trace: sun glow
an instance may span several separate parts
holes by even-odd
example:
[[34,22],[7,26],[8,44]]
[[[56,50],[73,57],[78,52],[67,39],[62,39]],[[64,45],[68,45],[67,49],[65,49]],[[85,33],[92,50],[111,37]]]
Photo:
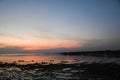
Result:
[[10,47],[18,47],[23,50],[29,50],[27,51],[36,50],[43,50],[48,49],[63,48],[72,48],[80,46],[82,46],[82,40],[81,42],[79,41],[70,40],[56,39],[49,39],[47,38],[43,39],[29,38],[23,39],[25,40],[13,38],[9,38],[9,40],[8,41],[4,40],[1,40],[0,43],[2,43],[0,46],[1,48]]
[[[22,50],[43,50],[48,49],[61,48],[72,48],[80,46],[77,42],[73,42],[69,43],[71,42],[67,42],[65,43],[60,43],[60,44],[58,43],[54,43],[50,44],[52,43],[48,44],[44,44],[40,45],[39,43],[39,45],[35,45],[22,48],[24,49]],[[82,45],[82,44],[81,43],[81,45]]]

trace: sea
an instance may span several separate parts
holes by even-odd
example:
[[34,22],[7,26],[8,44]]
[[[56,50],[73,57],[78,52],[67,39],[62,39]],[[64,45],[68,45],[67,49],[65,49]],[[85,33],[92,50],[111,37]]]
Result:
[[51,63],[54,64],[63,63],[67,64],[76,63],[84,63],[82,62],[91,63],[95,63],[93,62],[101,63],[105,63],[114,62],[119,64],[120,62],[120,58],[110,57],[105,57],[107,56],[103,57],[88,56],[78,55],[80,56],[76,55],[78,56],[74,55],[64,55],[57,53],[12,53],[6,54],[2,53],[4,54],[0,54],[0,62],[3,63],[10,63],[23,64],[27,64],[42,63],[47,64]]

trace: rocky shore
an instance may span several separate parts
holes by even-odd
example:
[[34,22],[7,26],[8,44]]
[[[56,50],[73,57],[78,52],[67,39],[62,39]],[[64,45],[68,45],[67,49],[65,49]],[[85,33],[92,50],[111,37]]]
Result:
[[61,64],[63,63],[58,64],[54,64],[44,65],[36,63],[34,64],[20,65],[12,63],[10,64],[5,63],[1,63],[0,66],[0,80],[120,80],[120,64],[112,63],[90,63],[92,64],[84,63],[67,64]]

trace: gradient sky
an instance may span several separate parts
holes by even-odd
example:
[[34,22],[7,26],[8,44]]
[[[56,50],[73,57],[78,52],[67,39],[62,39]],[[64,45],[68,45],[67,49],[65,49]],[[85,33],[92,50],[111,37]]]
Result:
[[63,51],[66,50],[70,51],[91,50],[97,50],[116,49],[120,49],[120,0],[0,0],[0,50],[1,52],[8,51],[14,51],[12,52],[21,51],[25,51],[36,50],[40,51],[45,50],[59,50]]

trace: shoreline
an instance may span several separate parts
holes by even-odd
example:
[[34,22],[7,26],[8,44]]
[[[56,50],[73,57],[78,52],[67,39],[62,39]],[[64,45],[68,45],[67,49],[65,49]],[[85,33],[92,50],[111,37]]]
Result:
[[63,52],[59,54],[63,55],[67,55],[72,56],[74,55],[79,56],[89,56],[102,57],[111,57],[120,58],[120,50],[102,50],[104,51],[100,50],[102,51],[85,51],[71,52]]
[[[27,80],[54,80],[52,79],[59,80],[95,80],[93,79],[98,80],[119,80],[120,78],[120,64],[112,63],[90,63],[92,64],[86,63],[85,62],[83,63],[67,64],[55,64],[43,65],[38,63],[32,64],[22,65],[18,65],[11,63],[13,64],[0,64],[0,80],[7,80],[9,79],[5,79],[4,75],[6,74],[10,75],[12,75],[7,77],[11,80],[13,80],[13,78],[18,77],[15,79],[17,80],[21,80],[23,79],[19,76],[25,76],[23,78],[29,77],[29,79],[24,79]],[[19,75],[15,75],[13,74],[18,74],[19,72]],[[16,79],[18,78],[20,78],[20,79]],[[3,76],[1,76],[2,74]],[[23,74],[25,75],[22,75]],[[4,76],[4,79],[3,78]]]

